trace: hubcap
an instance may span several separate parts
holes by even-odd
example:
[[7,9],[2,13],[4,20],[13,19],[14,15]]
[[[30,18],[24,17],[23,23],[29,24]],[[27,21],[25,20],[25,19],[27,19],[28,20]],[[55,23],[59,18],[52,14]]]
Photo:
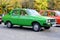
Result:
[[7,23],[7,27],[11,27],[11,24],[9,23]]
[[39,27],[36,23],[34,26],[34,30],[38,30]]

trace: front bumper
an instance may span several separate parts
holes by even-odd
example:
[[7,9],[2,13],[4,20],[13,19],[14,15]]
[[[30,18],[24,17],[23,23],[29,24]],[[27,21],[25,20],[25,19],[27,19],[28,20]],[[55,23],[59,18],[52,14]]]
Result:
[[50,23],[46,23],[42,24],[46,27],[49,27],[56,26],[56,23],[54,22]]

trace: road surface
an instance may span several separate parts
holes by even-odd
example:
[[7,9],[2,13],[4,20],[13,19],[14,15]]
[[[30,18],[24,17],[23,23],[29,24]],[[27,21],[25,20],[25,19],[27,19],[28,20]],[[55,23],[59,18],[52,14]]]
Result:
[[41,31],[39,32],[35,32],[30,29],[32,28],[21,28],[17,27],[11,28],[7,28],[5,25],[1,24],[0,27],[0,40],[60,40],[60,27],[52,27],[48,30]]

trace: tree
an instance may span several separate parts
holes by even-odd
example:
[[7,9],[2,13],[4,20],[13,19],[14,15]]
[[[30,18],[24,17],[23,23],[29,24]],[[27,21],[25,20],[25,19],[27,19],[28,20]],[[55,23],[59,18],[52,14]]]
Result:
[[47,0],[35,0],[34,3],[34,8],[38,10],[38,11],[41,10],[47,10],[48,4]]
[[60,10],[60,0],[50,0],[49,3],[49,9]]

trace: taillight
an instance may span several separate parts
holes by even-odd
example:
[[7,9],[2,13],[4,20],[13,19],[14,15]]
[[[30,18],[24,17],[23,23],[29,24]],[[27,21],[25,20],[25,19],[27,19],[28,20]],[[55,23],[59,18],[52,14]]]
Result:
[[2,19],[1,15],[0,18],[1,19]]

